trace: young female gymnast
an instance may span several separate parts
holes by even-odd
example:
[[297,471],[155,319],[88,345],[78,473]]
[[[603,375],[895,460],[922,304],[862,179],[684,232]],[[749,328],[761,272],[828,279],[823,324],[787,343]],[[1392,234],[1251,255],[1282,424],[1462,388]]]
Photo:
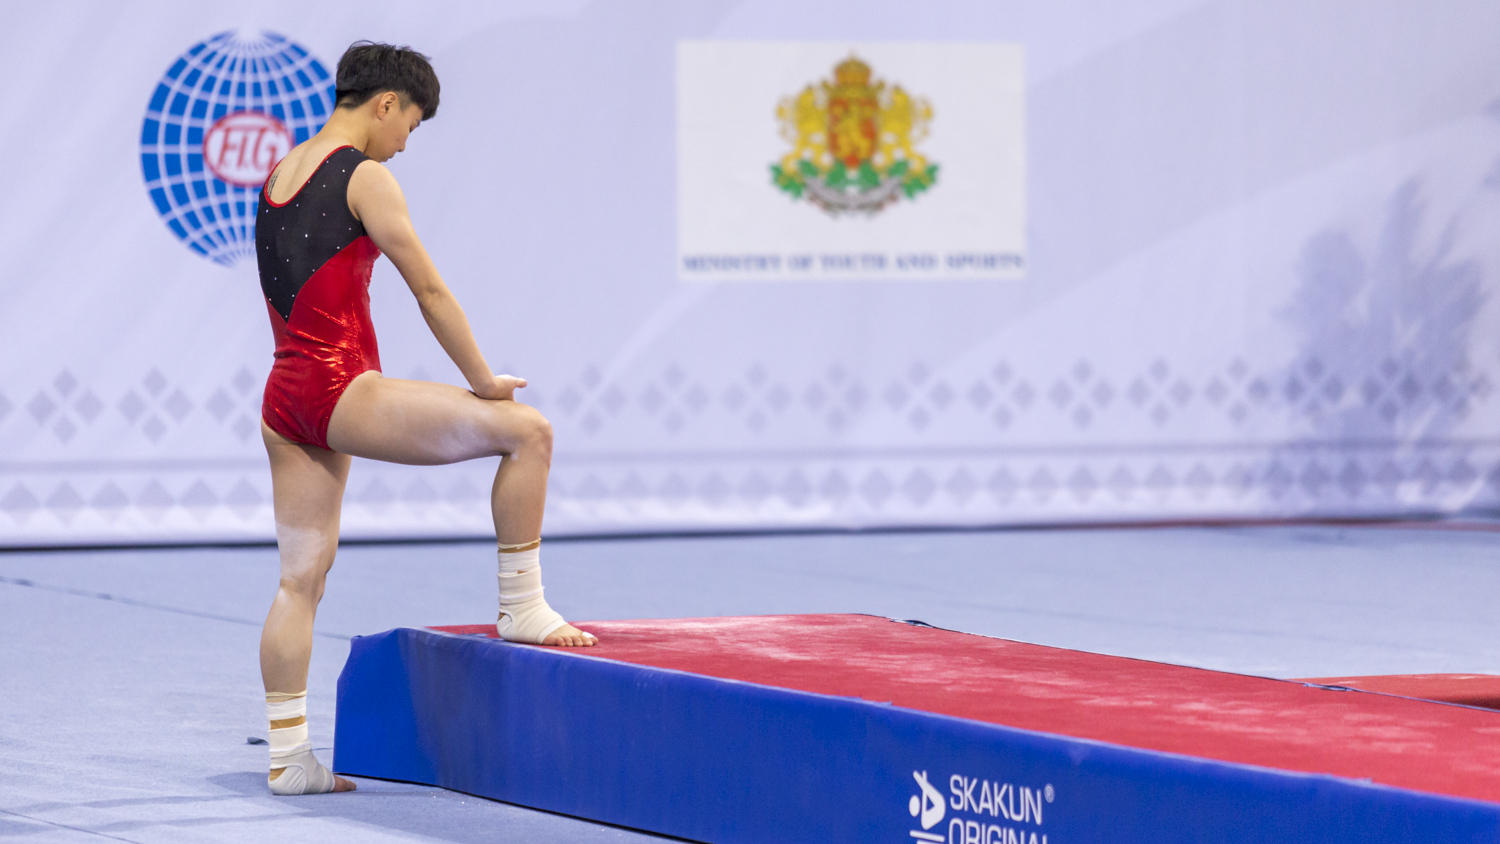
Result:
[[[472,335],[468,322],[413,230],[401,189],[382,163],[404,149],[409,133],[437,112],[439,81],[425,57],[409,49],[359,41],[342,56],[336,73],[337,106],[321,132],[293,149],[275,168],[263,189],[256,225],[256,252],[277,350],[263,400],[262,431],[271,464],[281,580],[263,631],[260,658],[270,724],[270,788],[275,795],[354,790],[353,784],[334,775],[312,755],[305,718],[305,695],[315,613],[336,552],[341,503],[352,455],[398,463],[432,465],[500,455],[490,502],[499,546],[499,635],[506,640],[560,646],[590,646],[598,640],[566,623],[543,599],[538,556],[552,438],[549,422],[537,411],[512,399],[525,380],[491,372]],[[472,388],[382,377],[369,309],[368,287],[373,263],[384,252],[411,288],[434,335]]]

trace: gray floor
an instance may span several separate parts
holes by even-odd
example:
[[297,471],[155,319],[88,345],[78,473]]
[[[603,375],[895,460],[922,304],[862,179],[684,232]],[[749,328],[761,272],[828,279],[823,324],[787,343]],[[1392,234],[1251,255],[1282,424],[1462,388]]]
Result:
[[[848,611],[924,620],[934,625],[1035,642],[1276,677],[1439,672],[1500,673],[1500,534],[1428,529],[1289,527],[881,534],[552,542],[544,549],[550,600],[575,620]],[[116,840],[139,842],[645,840],[648,836],[428,788],[360,779],[356,794],[276,800],[264,791],[265,748],[245,744],[265,732],[256,664],[257,629],[277,579],[273,549],[0,553],[0,689],[0,835],[41,842]],[[482,543],[345,547],[322,607],[310,684],[310,722],[315,743],[331,741],[334,685],[352,635],[406,625],[482,622],[494,618],[494,552]]]

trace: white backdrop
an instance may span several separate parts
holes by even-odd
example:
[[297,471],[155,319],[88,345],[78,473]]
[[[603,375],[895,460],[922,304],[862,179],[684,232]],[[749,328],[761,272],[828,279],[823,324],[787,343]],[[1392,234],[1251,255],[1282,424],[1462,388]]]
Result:
[[[1500,363],[1495,296],[1500,245],[1500,3],[1337,0],[944,3],[724,2],[367,4],[299,3],[34,3],[10,11],[0,45],[13,122],[0,143],[8,175],[0,219],[0,545],[270,538],[269,477],[255,422],[272,343],[252,264],[219,265],[190,250],[163,222],[142,178],[142,123],[158,81],[184,50],[223,30],[276,31],[331,66],[357,37],[409,43],[431,54],[444,85],[441,111],[393,162],[419,231],[468,312],[492,363],[533,380],[525,395],[554,421],[558,445],[546,526],[548,534],[871,525],[958,525],[1182,518],[1439,513],[1495,507],[1500,480]],[[1024,49],[1026,276],[1011,280],[679,281],[677,272],[676,45],[701,40],[1008,43]],[[483,535],[493,460],[436,469],[356,463],[343,513],[348,537]],[[372,292],[383,363],[390,376],[457,380],[390,264],[379,263]]]

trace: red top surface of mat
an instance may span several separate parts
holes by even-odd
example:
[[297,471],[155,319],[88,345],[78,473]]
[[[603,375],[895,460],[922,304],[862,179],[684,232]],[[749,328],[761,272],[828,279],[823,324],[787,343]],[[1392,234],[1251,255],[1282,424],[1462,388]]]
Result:
[[[862,615],[804,615],[594,622],[578,625],[600,637],[600,644],[577,654],[821,694],[856,697],[945,715],[1141,748],[1296,771],[1369,779],[1394,786],[1500,802],[1500,713],[1374,694],[1332,691],[1303,684],[1061,649],[904,624]],[[493,624],[432,628],[450,633],[495,635]]]
[[1412,675],[1389,675],[1318,678],[1307,679],[1302,682],[1344,687],[1386,694],[1496,709],[1500,709],[1500,676],[1480,674],[1416,674]]

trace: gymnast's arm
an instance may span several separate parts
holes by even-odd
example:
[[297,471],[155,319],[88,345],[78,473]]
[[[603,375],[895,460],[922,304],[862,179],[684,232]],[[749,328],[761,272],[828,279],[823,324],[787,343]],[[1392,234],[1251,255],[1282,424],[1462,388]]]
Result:
[[439,274],[411,224],[404,196],[396,180],[387,168],[374,161],[361,162],[352,175],[348,187],[349,206],[377,247],[391,260],[411,289],[434,336],[462,373],[477,396],[486,399],[511,399],[514,389],[526,385],[524,379],[495,375],[486,362],[474,338],[464,311]]

